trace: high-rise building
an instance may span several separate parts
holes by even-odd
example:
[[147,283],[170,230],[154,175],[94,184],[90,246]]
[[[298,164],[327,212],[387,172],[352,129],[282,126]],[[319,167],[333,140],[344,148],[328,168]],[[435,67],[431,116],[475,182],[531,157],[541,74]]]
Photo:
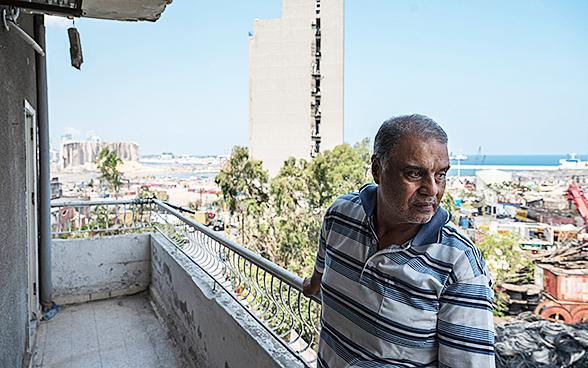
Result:
[[264,168],[269,170],[270,176],[275,176],[288,157],[311,159],[319,152],[331,149],[343,142],[343,88],[344,0],[282,0],[282,17],[277,19],[255,19],[253,33],[249,38],[249,149],[251,158],[263,161]]

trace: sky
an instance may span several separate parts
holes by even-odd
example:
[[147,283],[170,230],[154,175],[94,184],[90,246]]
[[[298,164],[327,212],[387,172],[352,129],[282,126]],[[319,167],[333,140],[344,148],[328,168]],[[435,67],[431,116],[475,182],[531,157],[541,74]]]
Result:
[[[449,151],[461,150],[467,154],[587,154],[588,147],[588,1],[574,1],[372,0],[346,0],[345,5],[344,98],[344,141],[353,144],[367,137],[373,138],[380,124],[391,116],[418,113],[434,118],[449,134]],[[254,18],[278,18],[281,14],[281,0],[236,1],[173,0],[157,22],[122,22],[79,18],[74,21],[80,35],[84,61],[79,71],[70,64],[67,30],[73,22],[67,18],[46,17],[46,41],[48,74],[51,146],[58,148],[62,134],[72,134],[73,139],[85,140],[87,131],[93,130],[102,140],[139,142],[142,156],[170,151],[175,154],[204,155],[227,154],[234,145],[248,145],[248,32],[252,32]]]

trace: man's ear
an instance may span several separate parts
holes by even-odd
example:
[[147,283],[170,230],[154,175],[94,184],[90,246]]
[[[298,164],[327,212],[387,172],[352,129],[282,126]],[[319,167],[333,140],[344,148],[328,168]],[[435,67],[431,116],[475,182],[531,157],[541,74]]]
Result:
[[379,159],[374,155],[372,155],[371,160],[371,166],[372,174],[374,181],[376,184],[380,184],[380,175],[382,171],[382,168]]

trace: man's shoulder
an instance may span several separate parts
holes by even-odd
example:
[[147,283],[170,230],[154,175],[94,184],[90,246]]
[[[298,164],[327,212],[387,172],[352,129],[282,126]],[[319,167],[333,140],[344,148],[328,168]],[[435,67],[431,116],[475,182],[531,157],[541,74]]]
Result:
[[450,248],[454,258],[453,262],[457,268],[461,268],[461,271],[455,270],[456,272],[471,275],[468,277],[474,277],[487,273],[485,262],[481,253],[474,243],[461,229],[451,222],[449,222],[441,228],[441,239],[440,243],[449,248]]
[[473,247],[475,248],[474,242],[458,227],[450,221],[449,221],[443,225],[441,229],[441,243],[449,246],[464,247],[464,249],[470,249]]
[[343,208],[361,206],[361,199],[358,192],[353,192],[355,193],[350,193],[344,194],[335,199],[331,205],[330,205],[328,210],[334,210]]
[[353,228],[367,228],[367,215],[365,210],[359,193],[355,192],[342,195],[333,202],[326,211],[324,219],[328,229],[336,223],[341,224],[349,231]]
[[363,186],[356,192],[344,194],[338,197],[329,207],[327,212],[334,211],[345,212],[343,211],[362,209],[366,212],[366,210],[371,210],[375,201],[376,186],[372,184],[367,184]]

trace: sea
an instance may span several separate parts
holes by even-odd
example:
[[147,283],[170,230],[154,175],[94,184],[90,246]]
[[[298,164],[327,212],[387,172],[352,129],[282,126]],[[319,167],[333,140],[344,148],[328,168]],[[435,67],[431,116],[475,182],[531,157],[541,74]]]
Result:
[[[538,166],[544,166],[549,167],[558,166],[560,159],[572,158],[567,154],[555,155],[487,155],[465,154],[469,158],[466,160],[461,160],[461,165],[480,165],[482,170],[488,165]],[[182,179],[215,177],[219,172],[209,172],[205,173],[165,173],[151,174],[152,176],[161,178],[166,177],[170,177]],[[477,169],[460,169],[460,176],[475,176]],[[457,160],[451,160],[452,168],[448,171],[448,176],[457,176]],[[587,155],[576,155],[576,158],[584,161],[588,161]],[[510,171],[518,171],[514,169]]]
[[[460,165],[480,165],[483,171],[483,166],[502,165],[525,166],[544,166],[548,167],[559,166],[559,160],[571,158],[571,155],[564,154],[558,155],[487,155],[465,154],[468,158],[460,161]],[[478,169],[460,169],[460,176],[475,176],[475,174]],[[451,160],[452,168],[448,171],[448,176],[457,176],[457,160]],[[582,155],[578,154],[574,157],[583,161],[587,161],[587,155]],[[504,168],[504,171],[519,171],[519,169],[508,170]]]

